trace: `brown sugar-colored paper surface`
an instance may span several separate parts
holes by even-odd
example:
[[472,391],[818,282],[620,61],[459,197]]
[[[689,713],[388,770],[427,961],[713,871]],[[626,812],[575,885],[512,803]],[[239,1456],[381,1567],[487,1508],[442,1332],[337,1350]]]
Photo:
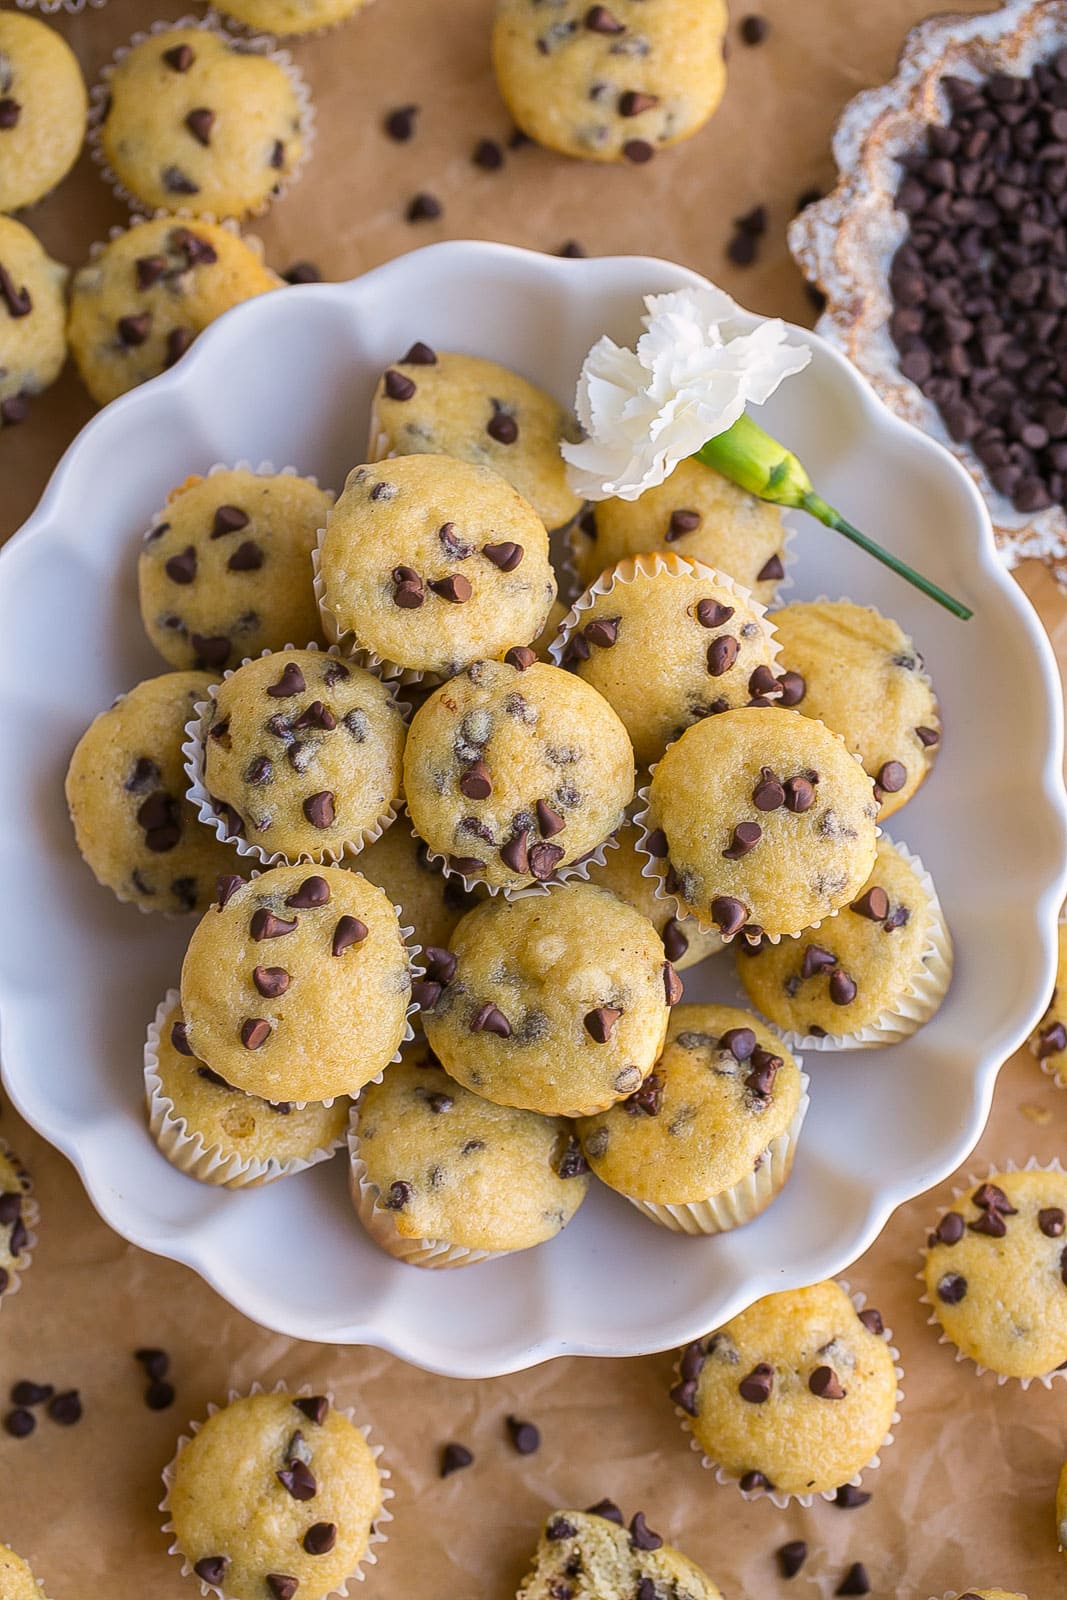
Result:
[[[851,1561],[866,1563],[875,1596],[923,1600],[955,1585],[1005,1586],[1047,1600],[1067,1582],[1053,1533],[1052,1492],[1067,1445],[1067,1386],[1002,1389],[939,1345],[917,1301],[916,1253],[939,1194],[905,1207],[847,1278],[881,1308],[903,1353],[906,1397],[897,1439],[866,1483],[874,1498],[859,1510],[748,1505],[698,1466],[666,1398],[671,1356],[624,1362],[563,1360],[514,1377],[475,1384],[430,1377],[376,1352],[300,1345],[255,1328],[184,1269],[128,1247],[96,1219],[72,1170],[4,1106],[0,1130],[32,1167],[43,1212],[40,1247],[21,1291],[0,1314],[0,1409],[14,1380],[27,1377],[82,1391],[85,1418],[65,1429],[41,1414],[36,1433],[21,1442],[0,1431],[0,1536],[32,1558],[53,1600],[176,1600],[197,1592],[167,1556],[156,1510],[160,1473],[180,1430],[210,1402],[257,1381],[326,1386],[371,1423],[393,1472],[395,1523],[365,1593],[402,1600],[505,1600],[514,1590],[546,1509],[612,1496],[707,1566],[729,1598],[830,1595]],[[502,172],[482,173],[469,162],[476,140],[510,133],[488,69],[488,0],[377,0],[355,24],[293,46],[318,104],[319,146],[303,180],[256,228],[276,268],[310,257],[332,278],[354,275],[400,252],[441,237],[483,236],[552,251],[573,237],[591,253],[638,252],[672,257],[712,276],[757,309],[810,321],[812,309],[784,248],[784,230],[799,193],[831,182],[830,131],[846,98],[889,75],[905,29],[925,12],[924,0],[767,0],[771,36],[755,50],[741,44],[733,21],[727,99],[703,135],[640,170],[582,166],[529,147],[508,153]],[[0,433],[0,538],[29,515],[55,461],[92,409],[70,371],[21,427]],[[1063,1153],[1067,1100],[1023,1053],[1003,1070],[990,1127],[969,1167]],[[27,217],[53,254],[75,267],[124,214],[84,156],[72,177]],[[152,19],[139,0],[112,0],[108,7],[57,21],[91,78],[116,45]],[[177,1399],[171,1410],[149,1412],[133,1350],[147,1344],[169,1350]],[[769,221],[758,264],[742,271],[724,258],[733,218],[764,203]],[[1067,664],[1067,604],[1040,567],[1019,573]],[[385,110],[412,101],[421,107],[411,143],[391,144],[379,130]],[[812,1559],[791,1584],[777,1577],[774,1547],[803,1536]],[[544,1443],[534,1456],[517,1456],[505,1433],[508,1413],[537,1422]],[[476,1463],[442,1482],[437,1475],[438,1448],[450,1439],[469,1445]],[[443,200],[441,221],[409,226],[402,212],[419,189]]]

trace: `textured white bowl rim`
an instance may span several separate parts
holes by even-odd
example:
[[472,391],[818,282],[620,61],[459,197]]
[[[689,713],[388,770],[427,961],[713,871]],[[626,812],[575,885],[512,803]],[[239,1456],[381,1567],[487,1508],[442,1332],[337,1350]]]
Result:
[[[594,1279],[629,1281],[637,1318],[647,1297],[642,1281],[627,1270],[627,1254],[602,1248],[594,1231],[581,1303],[566,1300],[551,1276],[551,1244],[527,1259],[526,1271],[538,1285],[537,1317],[521,1301],[493,1295],[494,1275],[507,1269],[507,1260],[472,1269],[478,1291],[464,1308],[438,1300],[420,1316],[398,1310],[409,1286],[396,1282],[374,1302],[357,1295],[341,1323],[286,1294],[283,1271],[271,1273],[272,1282],[229,1281],[236,1263],[214,1244],[231,1220],[212,1213],[201,1226],[185,1229],[144,1216],[121,1168],[126,1102],[101,1106],[98,1119],[47,1100],[34,1072],[34,1039],[28,1035],[27,942],[19,918],[10,919],[0,941],[0,1037],[6,1090],[20,1113],[73,1162],[101,1216],[127,1240],[188,1265],[251,1319],[292,1337],[380,1347],[430,1370],[454,1376],[481,1377],[515,1371],[562,1354],[630,1356],[675,1347],[727,1320],[763,1294],[838,1274],[873,1242],[895,1207],[941,1181],[968,1157],[986,1122],[999,1065],[1024,1041],[1042,1013],[1054,979],[1056,922],[1067,885],[1067,803],[1062,780],[1063,706],[1056,660],[1036,613],[997,559],[987,512],[972,482],[942,447],[890,413],[841,354],[804,328],[795,331],[814,350],[817,369],[847,425],[860,427],[892,457],[904,453],[917,475],[947,497],[962,527],[951,535],[967,557],[951,574],[987,614],[963,625],[931,608],[921,615],[927,638],[944,628],[1007,629],[1021,642],[1015,653],[1026,682],[1033,727],[1039,717],[1044,738],[1027,752],[1025,846],[1041,870],[1025,906],[1015,911],[1032,981],[1004,991],[971,1033],[946,1036],[972,1070],[937,1153],[906,1161],[876,1190],[846,1167],[837,1176],[850,1195],[832,1238],[812,1243],[794,1228],[768,1253],[759,1221],[725,1239],[746,1237],[745,1273],[719,1276],[699,1252],[716,1241],[680,1241],[680,1248],[698,1253],[673,1272],[678,1303],[657,1300],[655,1328],[627,1327],[599,1303]],[[495,302],[499,328],[513,325],[499,310],[507,294],[524,307],[517,337],[536,378],[535,299],[552,300],[550,328],[566,336],[568,313],[590,308],[616,325],[637,322],[639,294],[703,282],[686,269],[652,258],[561,259],[489,243],[456,241],[412,252],[349,283],[287,288],[236,307],[199,337],[193,350],[171,371],[120,398],[89,422],[61,460],[34,515],[0,553],[0,632],[21,573],[34,574],[38,542],[76,525],[91,538],[76,481],[123,457],[123,441],[163,416],[198,442],[192,400],[241,383],[234,375],[247,357],[244,383],[252,384],[265,359],[263,335],[292,336],[292,308],[301,305],[300,331],[321,329],[328,317],[373,339],[359,312],[391,294],[415,337],[420,323],[455,306],[477,305],[456,345],[477,348],[485,313],[478,286]],[[56,836],[47,849],[71,874],[79,869],[67,840]],[[0,815],[0,852],[32,849]],[[986,941],[997,939],[997,906],[987,901],[977,934]],[[38,985],[61,997],[55,972],[42,973],[47,954],[32,971]],[[0,683],[0,714],[23,710],[23,701]],[[812,1105],[819,1108],[819,1068],[813,1076]],[[871,602],[891,605],[872,580]],[[974,877],[982,882],[989,863],[974,860]],[[944,1025],[952,994],[930,1030]],[[801,436],[807,424],[801,406],[794,415]],[[207,461],[229,452],[204,445]],[[247,1203],[220,1190],[221,1204]],[[39,674],[34,670],[35,707],[40,708]],[[608,1215],[609,1198],[588,1212]],[[965,956],[965,929],[953,929]],[[934,575],[947,576],[931,550]],[[353,462],[363,445],[353,434]],[[827,416],[825,437],[838,440]],[[330,361],[328,344],[315,360]],[[58,753],[50,752],[52,782]],[[396,1262],[396,1274],[415,1270]]]

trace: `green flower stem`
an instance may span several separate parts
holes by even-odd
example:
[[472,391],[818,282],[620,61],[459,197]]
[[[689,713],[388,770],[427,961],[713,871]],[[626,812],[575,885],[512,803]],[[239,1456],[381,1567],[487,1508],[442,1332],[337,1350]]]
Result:
[[785,507],[805,510],[823,525],[838,532],[963,621],[974,615],[971,609],[869,538],[818,495],[799,459],[759,427],[746,413],[729,429],[708,441],[695,456],[758,498]]

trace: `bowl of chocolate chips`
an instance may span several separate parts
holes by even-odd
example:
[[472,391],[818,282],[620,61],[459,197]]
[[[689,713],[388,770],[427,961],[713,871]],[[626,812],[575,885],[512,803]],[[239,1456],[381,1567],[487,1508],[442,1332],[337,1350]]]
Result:
[[1001,554],[1010,566],[1030,556],[1044,559],[1067,588],[1067,4],[1062,0],[1013,0],[991,15],[935,17],[909,33],[893,82],[855,97],[841,117],[833,144],[840,177],[832,194],[805,209],[792,225],[789,244],[801,268],[827,299],[817,330],[849,356],[893,410],[934,436],[960,459],[987,501]]

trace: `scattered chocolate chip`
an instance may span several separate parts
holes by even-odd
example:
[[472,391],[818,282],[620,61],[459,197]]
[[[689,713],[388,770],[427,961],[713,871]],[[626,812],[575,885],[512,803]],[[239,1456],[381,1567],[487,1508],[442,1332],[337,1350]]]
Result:
[[401,402],[406,402],[413,398],[417,390],[417,386],[411,378],[394,368],[390,368],[385,372],[383,380],[384,392],[389,399]]
[[770,24],[765,16],[758,14],[749,14],[742,18],[738,30],[743,43],[753,47],[762,44],[766,39],[770,31]]
[[503,149],[497,141],[489,138],[483,138],[478,141],[472,153],[472,161],[474,165],[485,171],[496,171],[503,167],[505,159]]
[[466,1468],[473,1464],[474,1458],[473,1454],[467,1446],[457,1442],[449,1442],[442,1449],[439,1473],[440,1477],[444,1478],[459,1470]]
[[195,59],[194,51],[189,44],[184,42],[166,50],[162,54],[162,59],[175,72],[184,73],[189,70]]
[[519,433],[518,424],[512,415],[496,408],[486,425],[486,432],[497,442],[504,445],[511,445],[517,441]]
[[704,598],[697,603],[695,614],[700,625],[706,628],[713,628],[723,626],[735,613],[735,608],[710,598]]
[[48,1415],[54,1421],[65,1426],[75,1425],[81,1418],[84,1412],[78,1390],[70,1390],[55,1395],[48,1404]]
[[815,796],[814,784],[807,778],[799,775],[787,779],[785,783],[785,802],[788,810],[796,814],[803,814],[814,804]]
[[666,955],[672,964],[676,964],[682,960],[689,951],[689,938],[682,924],[678,918],[672,916],[667,921],[662,931],[662,938]]
[[434,195],[424,192],[420,192],[413,197],[406,210],[406,220],[411,223],[438,219],[442,214],[443,209],[441,203]]
[[891,759],[883,764],[876,777],[876,786],[887,794],[899,792],[904,786],[907,780],[907,770],[901,762]]
[[668,542],[673,542],[700,527],[703,519],[701,513],[695,510],[682,508],[671,512],[665,537]]
[[918,726],[913,730],[924,748],[930,748],[936,746],[940,741],[941,735],[939,730],[926,726]]
[[322,273],[320,268],[314,263],[308,260],[300,260],[293,263],[282,275],[286,283],[294,286],[315,283],[322,281]]
[[663,966],[663,978],[666,1004],[671,1008],[681,1002],[684,990],[682,981],[668,960]]
[[829,981],[829,997],[834,1005],[843,1006],[850,1004],[855,1000],[858,989],[856,982],[848,973],[838,968],[832,972]]
[[857,1486],[850,1483],[839,1486],[835,1493],[834,1503],[837,1507],[845,1509],[855,1509],[866,1505],[872,1497],[870,1493],[862,1490]]
[[299,1580],[294,1576],[276,1573],[268,1573],[265,1577],[266,1584],[275,1600],[292,1600],[299,1587]]
[[657,828],[649,832],[645,841],[647,850],[654,858],[661,859],[668,855],[668,843],[663,829]]
[[950,1246],[955,1245],[963,1238],[965,1230],[964,1221],[960,1213],[953,1211],[947,1211],[938,1222],[931,1237],[931,1243],[938,1243]]
[[337,923],[332,937],[331,952],[334,957],[339,957],[348,949],[364,941],[368,936],[369,930],[366,924],[354,916],[346,914],[341,916]]
[[938,1298],[945,1304],[954,1305],[960,1303],[967,1293],[967,1280],[959,1273],[949,1273],[942,1276],[936,1287]]
[[857,901],[852,903],[850,909],[857,914],[874,922],[883,922],[889,914],[889,899],[885,890],[874,884],[870,889],[866,890]]
[[732,832],[731,843],[722,853],[724,858],[734,860],[741,859],[757,846],[762,837],[761,825],[753,821],[745,821],[735,825]]
[[629,1526],[630,1541],[633,1548],[645,1551],[652,1551],[660,1549],[664,1543],[661,1536],[649,1529],[643,1512],[639,1511],[634,1514]]
[[712,901],[710,909],[712,919],[719,928],[723,938],[730,938],[740,931],[747,920],[748,910],[744,903],[732,896],[715,896]]
[[625,142],[622,148],[622,155],[633,164],[645,164],[652,160],[655,154],[654,147],[645,140],[633,139]]
[[1046,1237],[1059,1237],[1064,1233],[1065,1225],[1065,1214],[1063,1209],[1058,1207],[1039,1209],[1037,1221],[1040,1230]]
[[1058,1054],[1067,1049],[1067,1027],[1061,1022],[1057,1021],[1044,1028],[1040,1033],[1036,1042],[1036,1054],[1039,1059],[1044,1059],[1054,1054]]
[[872,1334],[879,1336],[883,1335],[885,1331],[885,1325],[880,1312],[874,1308],[865,1308],[858,1313],[859,1319]]
[[846,1392],[833,1368],[827,1365],[820,1365],[813,1370],[809,1376],[808,1385],[812,1394],[822,1399],[837,1400],[845,1398]]
[[8,426],[13,426],[24,422],[29,414],[29,402],[27,396],[19,394],[7,397],[0,401],[0,422]]
[[537,881],[545,881],[552,876],[559,862],[563,859],[565,852],[562,847],[539,841],[529,849],[529,871]]
[[329,790],[322,790],[305,799],[302,808],[304,816],[315,829],[324,830],[333,826],[336,816],[334,794]]
[[167,1409],[175,1402],[175,1389],[169,1382],[159,1379],[153,1379],[148,1384],[143,1395],[148,1409],[158,1412]]
[[596,1043],[605,1044],[611,1039],[615,1027],[622,1015],[622,1009],[605,1006],[600,1006],[584,1015],[584,1029]]
[[469,580],[461,574],[453,574],[441,579],[429,580],[427,585],[429,589],[448,602],[459,604],[470,600],[473,594],[473,587]]
[[779,555],[773,554],[763,565],[757,575],[757,582],[774,581],[779,581],[785,577],[784,565]]
[[13,1385],[10,1392],[10,1398],[17,1407],[30,1407],[42,1404],[51,1398],[55,1392],[53,1386],[49,1384],[39,1384],[30,1380],[20,1380]]
[[198,107],[190,111],[185,118],[185,124],[192,136],[203,146],[210,146],[211,134],[215,119],[215,113],[207,107]]
[[804,1540],[794,1540],[783,1544],[775,1552],[780,1574],[783,1579],[791,1579],[799,1573],[808,1557],[808,1546]]
[[325,1396],[316,1395],[294,1399],[293,1406],[319,1427],[323,1424],[329,1411],[329,1402]]
[[408,142],[415,132],[415,121],[420,108],[415,104],[408,104],[393,109],[387,113],[383,121],[383,127],[388,137],[397,142]]
[[302,1542],[305,1552],[313,1556],[327,1554],[334,1548],[337,1536],[337,1525],[331,1522],[320,1522],[312,1525],[307,1529]]
[[868,1576],[865,1566],[860,1562],[854,1562],[847,1570],[838,1586],[834,1592],[836,1596],[864,1596],[870,1593],[870,1585]]
[[170,1358],[166,1351],[156,1347],[142,1347],[135,1351],[135,1359],[141,1364],[149,1378],[155,1380],[161,1380],[166,1377],[170,1366]]
[[698,1384],[695,1378],[681,1380],[669,1389],[670,1399],[690,1416],[695,1417],[699,1415],[699,1409],[697,1403],[697,1394]]
[[769,1490],[773,1488],[771,1481],[761,1471],[753,1469],[746,1472],[739,1478],[739,1487],[743,1493],[752,1493],[758,1490]]
[[766,1363],[759,1363],[739,1383],[739,1392],[742,1398],[749,1402],[759,1404],[766,1402],[770,1397],[773,1388],[774,1368]]
[[712,677],[723,676],[736,662],[739,652],[739,642],[733,635],[719,635],[709,646],[707,653],[707,670]]
[[36,1427],[36,1420],[30,1411],[24,1408],[18,1407],[8,1412],[4,1418],[4,1428],[13,1438],[24,1438],[30,1435]]
[[516,1451],[521,1455],[529,1455],[536,1452],[541,1442],[539,1430],[534,1424],[511,1415],[506,1418],[506,1425],[509,1437]]
[[502,1038],[509,1038],[513,1029],[504,1014],[493,1004],[486,1003],[477,1011],[470,1024],[470,1031],[474,1033],[487,1032]]
[[[252,940],[259,941],[284,936],[294,932],[298,925],[297,919],[282,919],[265,908],[259,908],[253,915],[250,922],[250,932]],[[290,897],[290,904],[294,897]]]
[[21,112],[21,105],[13,97],[5,96],[0,99],[0,131],[9,131],[17,125]]
[[605,1497],[587,1509],[585,1514],[597,1516],[610,1521],[621,1527],[624,1523],[622,1512],[616,1503]]
[[577,239],[568,239],[560,246],[557,253],[560,257],[572,259],[586,258],[587,252],[583,245]]

